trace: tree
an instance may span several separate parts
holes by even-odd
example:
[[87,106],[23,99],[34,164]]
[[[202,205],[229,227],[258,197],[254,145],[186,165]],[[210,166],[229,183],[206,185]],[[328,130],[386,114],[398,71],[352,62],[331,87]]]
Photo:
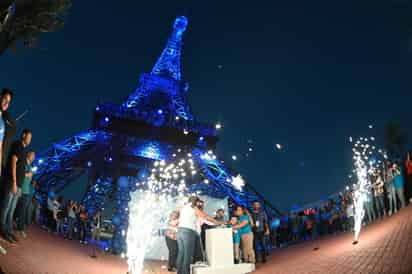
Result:
[[2,0],[0,3],[0,56],[9,48],[14,46],[17,41],[22,40],[25,47],[33,47],[41,33],[52,32],[59,30],[64,26],[64,22],[62,18],[63,14],[71,7],[71,0]]
[[385,148],[387,151],[390,157],[399,158],[401,158],[402,154],[402,153],[407,142],[407,132],[401,127],[400,123],[396,121],[393,121],[388,123],[385,127],[385,132],[384,136],[385,144]]

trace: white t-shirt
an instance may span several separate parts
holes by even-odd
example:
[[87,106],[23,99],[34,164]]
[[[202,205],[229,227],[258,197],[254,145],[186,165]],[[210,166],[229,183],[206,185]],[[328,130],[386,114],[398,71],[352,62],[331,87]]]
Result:
[[197,231],[197,216],[196,216],[194,208],[192,208],[190,204],[186,204],[181,210],[180,213],[179,224],[179,228],[185,228],[190,229],[194,231]]
[[346,212],[347,217],[352,217],[354,216],[354,212],[353,205],[349,205],[348,207],[347,205]]

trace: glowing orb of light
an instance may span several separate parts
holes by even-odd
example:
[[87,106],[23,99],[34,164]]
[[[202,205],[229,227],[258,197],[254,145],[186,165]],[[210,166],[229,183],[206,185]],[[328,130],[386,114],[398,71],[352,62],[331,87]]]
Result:
[[240,174],[235,177],[232,177],[231,183],[234,187],[240,191],[242,191],[242,190],[245,185],[245,183],[243,179]]
[[217,123],[215,126],[216,129],[219,130],[223,127],[222,126],[220,123]]
[[280,144],[276,144],[275,146],[277,150],[282,150],[283,148],[284,147]]
[[237,156],[236,155],[232,155],[232,160],[236,161],[237,160]]

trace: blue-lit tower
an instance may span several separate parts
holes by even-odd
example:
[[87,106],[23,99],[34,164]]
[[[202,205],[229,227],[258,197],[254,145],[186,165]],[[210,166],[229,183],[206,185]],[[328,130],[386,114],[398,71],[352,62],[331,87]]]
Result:
[[115,200],[117,210],[112,220],[116,230],[112,244],[113,249],[117,252],[125,251],[125,235],[121,231],[127,231],[128,219],[128,203],[130,199],[130,192],[137,190],[136,180],[143,181],[154,160],[170,160],[177,149],[190,152],[208,182],[201,181],[190,184],[190,190],[210,196],[219,198],[228,197],[231,202],[249,206],[252,201],[260,200],[270,217],[281,214],[247,183],[243,188],[235,187],[232,183],[232,178],[238,174],[224,165],[222,161],[215,157],[208,157],[208,150],[214,150],[218,141],[217,133],[213,125],[196,121],[187,100],[189,85],[183,80],[181,60],[182,54],[183,36],[188,24],[187,17],[178,17],[175,21],[172,33],[160,57],[150,72],[141,75],[139,84],[135,91],[120,104],[103,103],[96,106],[93,117],[93,123],[91,128],[52,146],[41,153],[36,162],[37,170],[35,177],[40,186],[40,190],[45,199],[50,191],[57,193],[80,176],[87,175],[88,185],[83,198],[83,202],[91,214],[97,209],[102,208],[106,202]]

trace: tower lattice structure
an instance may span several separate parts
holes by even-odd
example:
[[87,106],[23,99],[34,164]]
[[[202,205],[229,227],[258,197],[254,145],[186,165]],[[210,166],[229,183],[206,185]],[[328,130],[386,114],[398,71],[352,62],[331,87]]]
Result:
[[57,194],[68,185],[86,174],[89,181],[82,200],[91,216],[96,210],[103,208],[105,204],[114,201],[116,210],[112,220],[116,227],[111,247],[118,253],[126,250],[124,231],[127,231],[128,219],[127,205],[130,200],[130,193],[138,189],[136,181],[143,181],[154,161],[171,160],[174,152],[180,148],[191,153],[195,162],[202,172],[204,180],[192,183],[188,189],[193,192],[217,198],[228,197],[231,204],[238,204],[250,207],[253,201],[259,200],[270,217],[278,216],[282,214],[247,182],[241,189],[231,184],[237,172],[229,168],[218,157],[208,157],[208,151],[215,149],[218,141],[217,131],[213,125],[197,121],[192,112],[187,99],[189,84],[182,79],[182,54],[183,36],[189,21],[183,15],[175,20],[172,33],[160,57],[150,72],[141,74],[139,86],[121,104],[103,103],[97,105],[94,110],[92,128],[52,145],[40,154],[35,163],[37,170],[34,176],[39,185],[44,204],[50,191]]

